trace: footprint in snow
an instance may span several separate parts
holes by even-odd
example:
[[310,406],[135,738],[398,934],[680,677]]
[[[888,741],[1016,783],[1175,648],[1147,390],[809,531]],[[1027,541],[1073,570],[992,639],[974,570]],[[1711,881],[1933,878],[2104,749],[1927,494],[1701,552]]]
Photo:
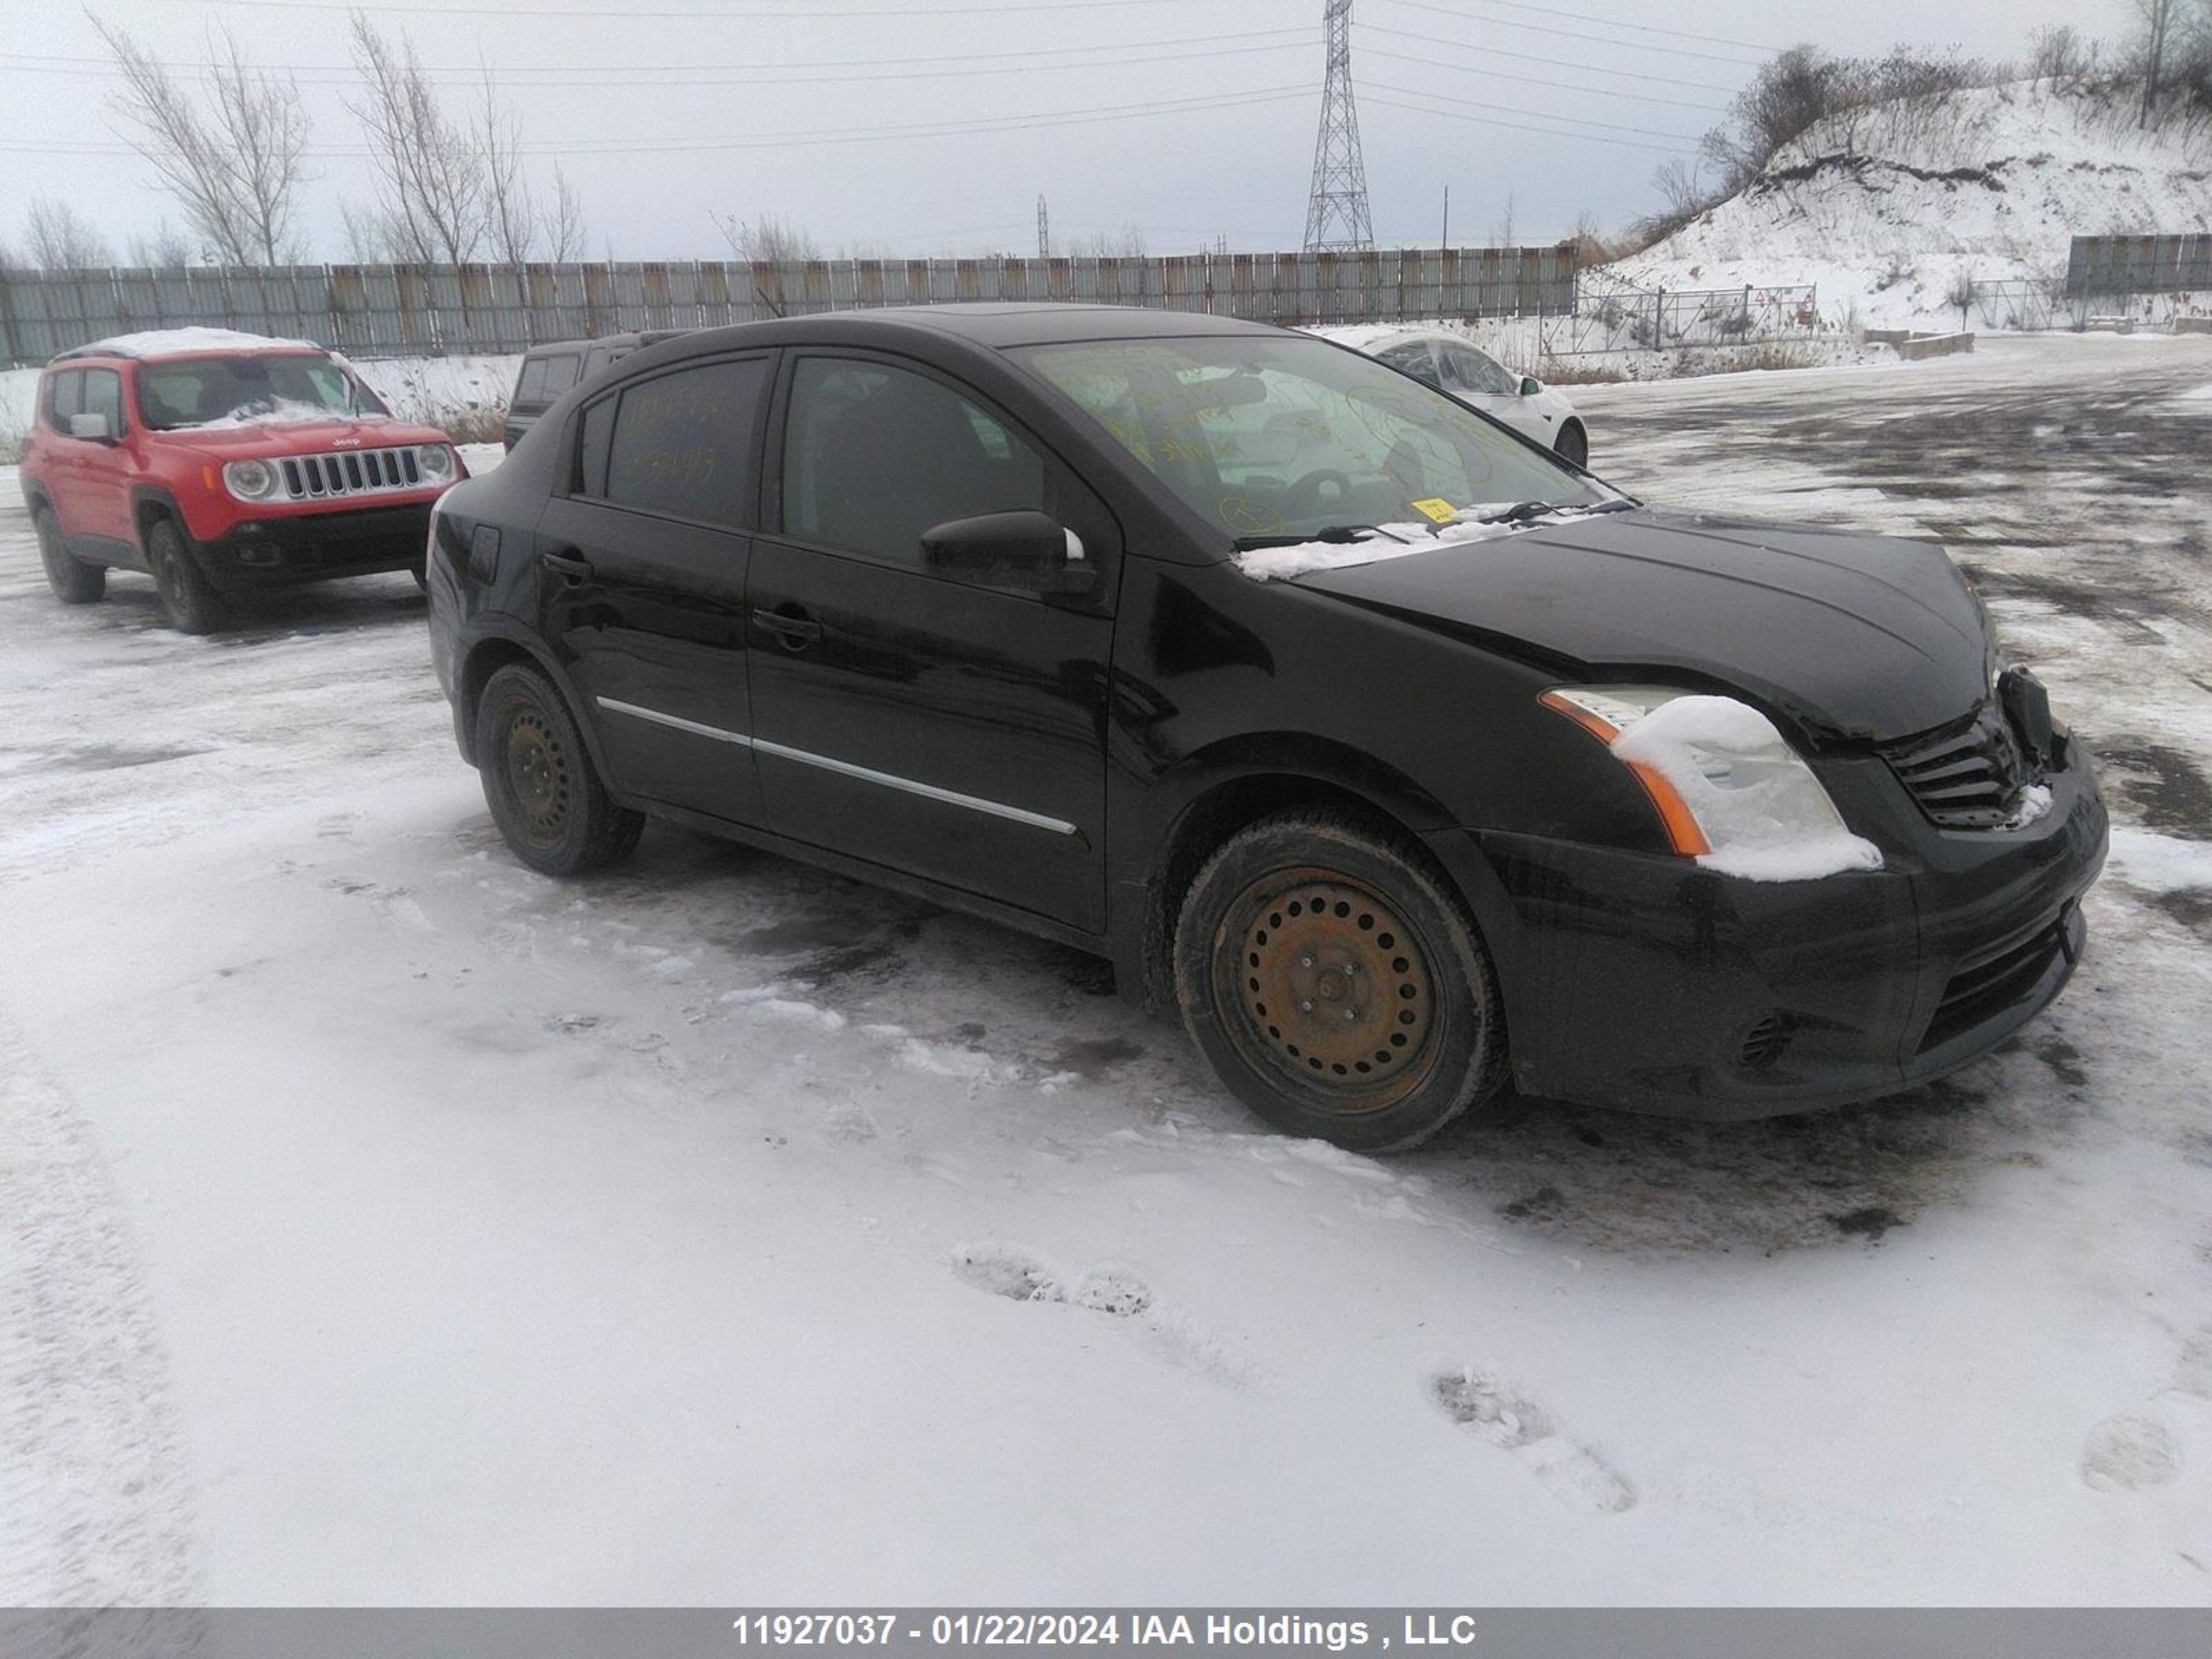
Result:
[[1064,1304],[1127,1318],[1150,1307],[1152,1294],[1134,1275],[1117,1267],[1094,1269],[1069,1279],[1060,1275],[1034,1255],[1017,1246],[988,1242],[961,1247],[953,1253],[955,1273],[975,1288],[1018,1302]]
[[1103,1265],[1074,1274],[1062,1273],[1023,1247],[1002,1243],[981,1243],[957,1248],[951,1262],[956,1274],[978,1290],[1019,1303],[1053,1304],[1102,1313],[1121,1322],[1159,1361],[1227,1388],[1243,1389],[1267,1380],[1239,1351],[1181,1316],[1158,1309],[1151,1288],[1127,1268]]
[[2147,1416],[2125,1413],[2108,1419],[2096,1426],[2086,1438],[2079,1468],[2083,1483],[2095,1490],[2118,1493],[2166,1486],[2178,1478],[2182,1462],[2179,1446],[2173,1434],[2162,1424]]
[[1618,1514],[1633,1508],[1638,1500],[1631,1484],[1594,1451],[1566,1437],[1540,1407],[1513,1392],[1494,1371],[1468,1368],[1436,1378],[1434,1395],[1448,1415],[1491,1443],[1508,1452],[1532,1473],[1553,1496],[1568,1508],[1595,1515]]

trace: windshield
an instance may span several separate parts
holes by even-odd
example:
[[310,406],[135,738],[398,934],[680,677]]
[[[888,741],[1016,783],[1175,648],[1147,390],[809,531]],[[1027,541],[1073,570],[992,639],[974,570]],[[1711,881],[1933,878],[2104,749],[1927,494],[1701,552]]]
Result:
[[1443,523],[1517,508],[1523,517],[1547,505],[1585,508],[1625,498],[1554,462],[1457,402],[1363,356],[1312,339],[1288,334],[1154,339],[1023,348],[1015,352],[1094,417],[1151,472],[1192,508],[1246,547],[1374,526]]
[[380,401],[337,362],[327,356],[300,354],[222,356],[143,365],[138,374],[138,398],[145,426],[158,430],[289,421],[322,420],[387,413]]

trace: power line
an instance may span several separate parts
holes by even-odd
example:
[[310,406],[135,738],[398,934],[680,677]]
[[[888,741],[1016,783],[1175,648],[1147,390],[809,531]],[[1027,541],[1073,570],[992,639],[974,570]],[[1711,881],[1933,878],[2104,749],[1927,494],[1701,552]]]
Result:
[[[1116,42],[1105,46],[1044,47],[927,55],[905,54],[875,59],[845,57],[823,60],[791,60],[772,63],[574,65],[519,64],[501,66],[525,75],[548,74],[598,77],[606,73],[636,74],[830,69],[891,64],[965,64],[981,60],[1000,60],[1091,53],[1101,50],[1144,52],[1229,42],[1254,42],[1276,37],[1297,37],[1288,44],[1312,44],[1317,33],[1308,27],[1227,33],[1148,41]],[[114,70],[114,59],[108,56],[0,52],[0,58],[33,64],[82,64]],[[255,72],[359,75],[356,64],[249,64]],[[485,66],[480,64],[425,66],[424,73],[479,77]],[[218,66],[196,60],[175,67],[205,71]]]
[[[1759,62],[1685,48],[1663,46],[1650,42],[1613,40],[1581,32],[1490,16],[1432,3],[1428,0],[1389,0],[1391,3],[1492,27],[1504,27],[1567,38],[1589,45],[1601,45],[1630,48],[1634,51],[1696,58],[1748,68],[1759,66]],[[228,4],[232,0],[219,0]]]
[[[1577,125],[1589,125],[1695,147],[1700,140],[1692,136],[1659,131],[1542,110],[1532,110],[1486,101],[1482,108]],[[1443,95],[1384,83],[1378,90],[1403,96],[1438,98]]]
[[1403,111],[1505,129],[1664,154],[1694,156],[1698,152],[1626,139],[1613,138],[1586,132],[1565,131],[1472,115],[1458,110],[1437,110],[1382,97],[1370,91],[1368,102]]
[[1613,69],[1586,61],[1522,52],[1465,41],[1442,40],[1432,35],[1362,21],[1358,26],[1364,33],[1379,33],[1424,44],[1477,52],[1485,57],[1507,58],[1686,88],[1705,90],[1733,94],[1738,88]]
[[[589,78],[538,79],[494,72],[489,77],[495,86],[511,88],[578,88],[606,87],[779,86],[836,82],[860,83],[921,79],[963,78],[1055,70],[1206,60],[1310,47],[1310,34],[1304,39],[1200,52],[1109,58],[1092,57],[1073,62],[876,72],[849,72],[834,65],[777,64],[765,67],[806,70],[799,76],[674,73],[639,79],[611,76],[584,70],[557,73]],[[339,73],[295,74],[289,77],[305,86],[350,86],[359,82],[358,73],[349,70]],[[112,79],[123,77],[118,70],[32,65],[25,71]],[[214,77],[199,65],[191,65],[193,80],[204,82]],[[481,82],[483,71],[441,73],[473,73]]]
[[1594,23],[1611,28],[1632,30],[1709,43],[1734,46],[1770,53],[1784,50],[1774,45],[1710,35],[1632,22],[1530,3],[1524,0],[1480,0],[1480,3]]
[[[1026,130],[1156,115],[1207,112],[1273,103],[1310,96],[1310,88],[1293,85],[1153,102],[992,118],[974,121],[866,129],[839,128],[769,135],[735,135],[698,139],[661,137],[572,143],[565,141],[526,142],[522,150],[534,155],[657,155],[873,142],[879,139],[935,137]],[[0,154],[138,154],[137,147],[127,143],[49,145],[0,139]],[[366,147],[310,147],[307,153],[319,159],[362,159],[378,154]]]
[[[1627,97],[1637,100],[1715,114],[1726,114],[1726,106],[1700,104],[1643,93],[1546,80],[1516,71],[1503,72],[1481,70],[1470,65],[1448,64],[1442,65],[1462,72],[1489,78],[1507,79],[1517,84],[1540,86],[1607,97]],[[1408,64],[1432,68],[1439,66],[1437,59],[1369,46],[1362,49],[1365,58],[1382,58]]]
[[[812,21],[827,16],[874,21],[928,20],[948,15],[1036,14],[1036,3],[940,5],[921,9],[890,10],[811,8],[805,10],[653,9],[598,7],[561,7],[523,9],[500,6],[437,3],[356,3],[356,0],[170,0],[173,3],[294,11],[485,15],[522,20],[551,17],[583,17],[626,20]],[[1190,0],[1051,0],[1054,10],[1115,9],[1152,4],[1188,5]]]

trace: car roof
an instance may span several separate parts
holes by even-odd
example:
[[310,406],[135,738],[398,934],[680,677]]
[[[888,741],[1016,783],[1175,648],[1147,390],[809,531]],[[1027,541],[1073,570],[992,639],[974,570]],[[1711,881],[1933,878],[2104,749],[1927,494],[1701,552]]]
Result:
[[1281,331],[1269,325],[1206,314],[1146,307],[1047,302],[965,302],[929,306],[895,307],[827,312],[699,330],[684,336],[684,351],[803,342],[821,333],[850,343],[928,335],[991,351],[1026,345],[1179,336],[1257,334],[1279,337]]
[[190,326],[174,329],[139,331],[103,338],[58,353],[49,360],[50,366],[86,359],[126,361],[165,361],[218,356],[331,355],[313,341],[268,337],[223,329]]
[[622,344],[640,347],[698,331],[689,329],[669,328],[614,332],[607,335],[550,342],[542,342],[529,347],[524,355],[528,357],[567,354],[580,354],[593,347]]

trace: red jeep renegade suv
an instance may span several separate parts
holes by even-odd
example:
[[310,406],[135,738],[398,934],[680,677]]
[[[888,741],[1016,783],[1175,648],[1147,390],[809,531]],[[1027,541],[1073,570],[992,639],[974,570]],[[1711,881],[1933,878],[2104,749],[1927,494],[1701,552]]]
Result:
[[21,479],[52,591],[65,604],[100,599],[109,567],[153,574],[166,617],[179,630],[200,634],[222,624],[228,600],[258,590],[379,571],[422,570],[433,502],[465,471],[445,434],[397,421],[343,361],[312,344],[209,329],[188,329],[113,337],[60,354],[42,372],[34,428],[24,447]]

